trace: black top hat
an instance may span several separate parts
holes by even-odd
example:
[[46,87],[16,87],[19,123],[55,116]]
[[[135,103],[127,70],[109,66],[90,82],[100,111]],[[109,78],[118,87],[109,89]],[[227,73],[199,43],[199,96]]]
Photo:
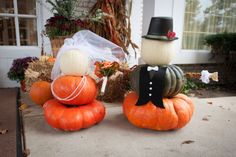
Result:
[[159,40],[168,41],[172,41],[177,39],[179,38],[175,37],[175,33],[173,31],[173,19],[170,17],[152,17],[149,27],[148,34],[145,36],[143,36],[144,38],[149,39]]

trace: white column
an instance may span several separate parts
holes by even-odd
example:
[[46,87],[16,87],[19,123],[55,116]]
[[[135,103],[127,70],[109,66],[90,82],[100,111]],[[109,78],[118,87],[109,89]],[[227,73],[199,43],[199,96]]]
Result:
[[142,30],[143,11],[143,0],[133,0],[132,3],[132,9],[130,21],[131,21],[131,38],[133,42],[139,46],[139,49],[136,49],[137,54],[137,58],[134,57],[134,52],[132,48],[130,46],[129,50],[130,54],[129,63],[130,66],[134,65],[138,63],[138,58],[140,55],[141,42]]

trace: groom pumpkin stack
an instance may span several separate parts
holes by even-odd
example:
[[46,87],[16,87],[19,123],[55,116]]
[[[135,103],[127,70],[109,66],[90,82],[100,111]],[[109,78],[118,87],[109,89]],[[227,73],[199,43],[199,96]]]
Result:
[[137,66],[131,75],[131,85],[134,91],[129,93],[126,97],[123,103],[123,111],[129,122],[138,127],[156,130],[170,130],[182,128],[190,121],[194,110],[193,101],[185,95],[180,93],[184,84],[184,72],[177,66],[169,64],[173,59],[175,55],[175,48],[174,41],[178,39],[173,31],[173,19],[169,17],[152,17],[147,35],[143,37],[141,55],[146,64]]

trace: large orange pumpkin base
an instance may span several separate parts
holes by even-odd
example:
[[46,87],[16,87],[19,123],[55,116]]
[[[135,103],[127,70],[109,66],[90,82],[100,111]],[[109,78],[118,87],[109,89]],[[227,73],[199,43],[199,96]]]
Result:
[[43,107],[44,111],[44,115],[46,120],[51,127],[64,130],[67,131],[74,131],[79,130],[83,128],[88,128],[102,121],[105,115],[105,108],[102,103],[96,100],[89,104],[81,106],[72,106],[64,105],[60,103],[54,99],[51,99],[45,103]]
[[181,128],[185,126],[190,120],[192,116],[194,110],[194,106],[193,103],[190,98],[183,94],[178,94],[172,98],[171,99],[165,98],[163,100],[163,104],[164,102],[165,109],[159,108],[154,105],[150,102],[149,102],[145,105],[141,106],[137,106],[135,105],[138,99],[138,95],[134,92],[130,92],[126,97],[123,103],[123,111],[129,122],[138,127],[143,128],[157,130],[161,131],[162,130],[172,130]]

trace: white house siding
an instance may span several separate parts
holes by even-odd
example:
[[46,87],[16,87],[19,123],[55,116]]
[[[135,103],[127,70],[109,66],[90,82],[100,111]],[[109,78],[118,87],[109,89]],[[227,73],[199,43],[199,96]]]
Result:
[[[176,42],[176,49],[177,53],[173,63],[205,63],[209,62],[210,53],[202,51],[187,51],[181,50],[182,35],[184,23],[185,0],[133,0],[133,4],[131,17],[132,39],[140,48],[141,44],[141,35],[145,35],[147,32],[150,20],[152,16],[169,16],[173,17],[174,21],[174,30],[179,38]],[[5,46],[0,46],[0,87],[13,87],[17,85],[17,82],[11,81],[7,78],[7,73],[12,63],[13,59],[18,58],[29,56],[39,56],[41,48],[41,38],[39,38],[39,46],[27,47],[21,47],[13,46],[9,47]],[[46,4],[46,0],[37,0],[39,20],[38,22],[38,26],[40,29],[38,33],[40,34],[43,29],[47,19],[53,14],[50,11],[50,5]],[[91,7],[97,0],[83,0],[85,1],[81,4],[85,10]],[[47,53],[50,54],[51,50],[50,42],[48,38],[44,36],[44,48]],[[130,63],[132,65],[137,63],[137,59],[134,58],[134,53],[132,53],[132,49],[129,49],[131,53]],[[140,50],[137,50],[138,54],[140,53]]]
[[140,55],[141,41],[142,32],[143,14],[143,0],[133,0],[132,3],[132,9],[130,21],[131,23],[131,37],[133,42],[138,45],[139,49],[136,49],[137,54],[136,59],[134,53],[134,52],[132,48],[129,48],[130,56],[128,62],[129,60],[129,65],[132,66],[138,64],[138,59]]
[[[9,80],[7,77],[7,72],[8,72],[13,60],[17,58],[21,58],[29,56],[40,56],[42,40],[40,36],[41,31],[44,30],[44,25],[46,24],[46,20],[52,16],[52,13],[50,12],[51,6],[45,2],[47,1],[45,0],[36,0],[37,2],[38,22],[37,24],[39,29],[38,31],[39,41],[39,45],[37,46],[26,47],[8,46],[0,46],[0,88],[11,87],[15,87],[20,85],[14,81]],[[142,8],[143,8],[142,4],[143,0],[133,0],[131,18],[132,39],[140,48],[141,44],[142,22]],[[85,11],[89,9],[96,1],[97,0],[82,0],[80,4],[81,7],[77,10],[80,11]],[[51,54],[51,47],[50,40],[46,37],[44,35],[43,39],[44,43],[44,49],[47,54]],[[132,49],[130,47],[131,56],[129,59],[131,65],[136,64],[138,60],[134,58],[134,54]],[[139,50],[136,51],[139,53]]]
[[17,47],[10,47],[12,48],[4,47],[0,47],[0,88],[13,87],[19,86],[19,84],[14,81],[9,80],[7,76],[7,74],[12,64],[12,61],[17,58],[21,58],[29,56],[39,56],[40,52],[40,48],[38,47],[21,48]]
[[[7,74],[11,66],[13,60],[17,58],[21,58],[29,56],[39,56],[40,52],[40,48],[41,40],[39,37],[38,40],[39,46],[24,46],[20,47],[16,46],[0,46],[0,88],[13,87],[19,86],[19,84],[14,81],[9,80],[7,76]],[[37,21],[37,25],[38,29],[41,29],[41,17],[39,16]],[[37,15],[41,14],[40,13],[40,6],[38,5],[36,5],[37,9]],[[38,37],[40,33],[41,32],[38,32]]]

